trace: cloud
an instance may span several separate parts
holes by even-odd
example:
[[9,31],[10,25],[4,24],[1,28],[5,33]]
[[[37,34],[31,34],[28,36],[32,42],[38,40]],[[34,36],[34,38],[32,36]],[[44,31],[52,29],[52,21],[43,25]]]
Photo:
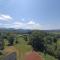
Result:
[[11,16],[2,14],[0,16],[0,20],[3,21],[9,21],[13,19]]
[[13,19],[11,16],[2,14],[0,16],[0,20],[3,21],[9,21],[5,23],[1,22],[3,23],[0,23],[0,27],[5,28],[9,28],[22,29],[33,29],[31,30],[35,29],[39,29],[37,30],[42,29],[42,25],[39,25],[41,24],[34,22],[36,21],[31,20],[27,22],[25,22],[25,19],[22,19],[22,21],[16,21],[18,20],[12,21]]
[[26,28],[27,29],[38,29],[38,30],[42,29],[42,25],[40,25],[40,24],[33,21],[29,21],[28,23],[27,21]]
[[22,29],[28,29],[35,30],[33,29],[41,30],[42,29],[42,25],[40,25],[40,24],[33,21],[24,22],[16,21],[10,24],[4,24],[4,27],[9,28]]
[[30,21],[26,24],[34,24],[32,25],[37,24],[33,21]]

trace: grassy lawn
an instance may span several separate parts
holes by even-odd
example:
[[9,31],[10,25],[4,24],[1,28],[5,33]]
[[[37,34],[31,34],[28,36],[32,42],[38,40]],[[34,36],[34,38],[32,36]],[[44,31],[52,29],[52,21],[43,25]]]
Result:
[[19,56],[17,57],[21,60],[23,60],[25,53],[26,53],[32,50],[32,48],[29,44],[28,46],[27,43],[24,39],[25,38],[19,37],[18,39],[19,43],[15,45],[15,47],[18,51],[19,53],[18,54]]

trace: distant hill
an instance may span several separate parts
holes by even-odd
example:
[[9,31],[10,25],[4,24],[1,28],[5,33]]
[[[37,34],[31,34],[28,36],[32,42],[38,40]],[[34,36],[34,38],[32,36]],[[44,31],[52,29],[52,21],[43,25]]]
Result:
[[25,29],[19,29],[7,28],[0,28],[0,32],[11,32],[22,33],[27,33],[32,31],[33,30]]
[[60,30],[42,30],[48,33],[59,34],[60,34]]
[[[0,32],[12,32],[21,33],[25,33],[32,32],[34,30],[26,29],[19,29],[7,28],[0,28]],[[42,31],[52,33],[60,33],[60,30],[39,30],[37,31]]]

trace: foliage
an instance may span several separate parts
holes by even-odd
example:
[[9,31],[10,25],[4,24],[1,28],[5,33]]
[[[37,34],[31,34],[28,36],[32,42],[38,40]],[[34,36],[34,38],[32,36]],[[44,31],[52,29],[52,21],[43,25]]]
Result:
[[[3,47],[5,43],[4,43],[4,41],[8,41],[8,42],[10,45],[13,45],[15,41],[17,43],[16,46],[19,50],[21,48],[23,49],[20,51],[25,52],[33,48],[35,51],[43,52],[44,53],[44,55],[47,55],[48,54],[48,55],[54,56],[55,58],[58,58],[60,60],[60,34],[53,34],[53,33],[48,33],[43,31],[38,31],[38,30],[36,30],[29,33],[30,33],[24,36],[24,34],[17,34],[17,33],[15,34],[16,33],[10,32],[10,33],[5,33],[1,35],[1,33],[0,33],[1,36],[0,36],[0,39],[2,39],[3,42]],[[19,36],[19,35],[22,35],[22,37]],[[30,45],[27,45],[27,43],[30,44]],[[30,46],[30,45],[32,45]],[[31,47],[32,46],[32,48]],[[28,39],[27,39],[28,38]],[[30,47],[29,46],[30,46]],[[28,49],[29,48],[29,49]]]
[[60,59],[60,52],[59,48],[60,44],[59,46],[57,42],[58,40],[59,39],[60,39],[59,35],[55,34],[57,35],[50,33],[52,34],[41,31],[33,31],[30,35],[30,41],[29,42],[35,51],[38,50],[36,51],[41,51],[45,53],[46,54],[52,55],[53,56],[59,59]]
[[43,38],[46,34],[47,36],[47,34],[41,31],[42,32],[38,31],[33,31],[31,35],[30,34],[31,39],[30,37],[30,42],[29,42],[32,46],[34,50],[39,51],[43,51],[45,47],[44,46],[44,42]]

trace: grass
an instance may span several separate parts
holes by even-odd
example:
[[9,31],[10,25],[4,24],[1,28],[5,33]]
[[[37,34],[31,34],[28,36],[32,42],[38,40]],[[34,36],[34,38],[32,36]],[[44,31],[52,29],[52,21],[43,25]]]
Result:
[[60,45],[60,38],[57,42],[58,45]]
[[21,44],[20,46],[18,45],[15,46],[19,53],[17,54],[20,56],[16,57],[20,59],[23,60],[22,58],[24,58],[25,53],[30,51],[31,49],[31,47],[30,46]]
[[45,56],[44,53],[40,52],[40,53],[44,59],[45,60],[59,60],[55,58],[53,56],[46,54]]
[[8,40],[6,39],[4,39],[4,48],[8,47]]
[[21,60],[23,60],[25,54],[33,49],[32,48],[29,44],[28,46],[27,43],[24,39],[25,38],[19,37],[18,39],[19,43],[15,45],[15,47],[18,51],[19,52],[18,55],[20,56],[16,57]]

